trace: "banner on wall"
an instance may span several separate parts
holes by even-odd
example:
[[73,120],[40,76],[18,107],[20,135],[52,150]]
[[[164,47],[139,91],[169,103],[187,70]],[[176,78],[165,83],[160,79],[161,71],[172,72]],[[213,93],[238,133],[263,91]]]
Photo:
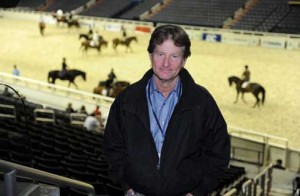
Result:
[[220,42],[222,41],[222,37],[221,34],[207,33],[203,33],[202,36],[202,40],[209,42]]
[[265,36],[261,38],[261,47],[271,48],[284,49],[286,48],[286,38],[278,37],[273,37]]
[[252,46],[259,46],[260,44],[260,36],[247,35],[239,34],[225,33],[227,34],[223,34],[222,41],[222,43],[231,44],[239,45]]

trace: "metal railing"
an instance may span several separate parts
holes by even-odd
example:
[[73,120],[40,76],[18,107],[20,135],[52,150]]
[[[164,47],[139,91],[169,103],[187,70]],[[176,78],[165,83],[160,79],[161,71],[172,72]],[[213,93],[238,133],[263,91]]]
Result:
[[272,164],[269,165],[269,166],[265,168],[262,172],[257,175],[252,179],[250,179],[243,183],[242,188],[242,196],[254,196],[258,195],[262,196],[269,195],[270,189],[271,191],[272,181]]
[[13,163],[0,159],[0,171],[4,172],[4,180],[5,186],[4,195],[9,196],[15,196],[16,194],[16,188],[15,190],[16,184],[16,176],[31,179],[36,181],[40,181],[59,186],[66,187],[70,187],[78,189],[87,192],[89,196],[95,196],[95,191],[93,186],[87,183],[57,175],[28,167]]

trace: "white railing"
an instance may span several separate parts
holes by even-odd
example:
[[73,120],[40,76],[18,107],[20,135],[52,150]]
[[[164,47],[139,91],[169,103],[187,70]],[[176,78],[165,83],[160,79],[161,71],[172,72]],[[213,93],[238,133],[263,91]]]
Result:
[[258,195],[262,196],[269,195],[270,189],[271,191],[272,181],[272,164],[271,164],[265,168],[264,169],[261,173],[257,174],[253,179],[250,179],[243,183],[242,188],[242,195],[245,196],[254,196]]
[[[10,85],[18,91],[22,91],[19,93],[27,98],[26,99],[30,101],[44,103],[50,106],[58,109],[65,108],[68,102],[78,102],[78,104],[84,105],[92,110],[96,105],[100,105],[103,113],[107,114],[111,105],[114,100],[114,98],[104,96],[74,89],[68,88],[61,86],[39,81],[28,78],[17,76],[13,76],[12,74],[2,73],[0,71],[0,85],[3,84]],[[61,101],[56,101],[59,99]]]
[[286,138],[279,137],[265,133],[262,133],[251,130],[233,126],[228,126],[229,130],[229,133],[234,136],[237,136],[242,138],[256,141],[264,143],[269,145],[269,144],[280,147],[284,148],[288,148],[288,139]]

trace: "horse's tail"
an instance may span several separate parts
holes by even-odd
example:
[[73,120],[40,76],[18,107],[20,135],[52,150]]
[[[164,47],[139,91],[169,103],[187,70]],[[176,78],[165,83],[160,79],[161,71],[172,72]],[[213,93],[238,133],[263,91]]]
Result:
[[260,87],[262,94],[262,106],[264,104],[266,91],[265,90],[263,87]]

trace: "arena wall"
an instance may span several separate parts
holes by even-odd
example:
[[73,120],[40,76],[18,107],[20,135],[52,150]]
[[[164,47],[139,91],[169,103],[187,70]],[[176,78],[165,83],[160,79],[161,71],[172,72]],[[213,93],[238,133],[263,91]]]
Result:
[[[268,33],[260,32],[224,29],[212,28],[182,25],[183,28],[188,32],[192,39],[210,42],[217,42],[223,44],[231,44],[249,46],[256,46],[261,47],[282,49],[291,50],[300,50],[300,36],[292,34]],[[95,17],[83,16],[74,16],[80,19],[80,23],[85,26],[91,27],[95,27],[99,29],[110,31],[120,31],[123,25],[129,32],[150,32],[154,29],[154,24],[150,22],[137,21],[116,19]],[[0,16],[10,18],[27,20],[38,21],[43,14],[47,23],[56,23],[50,12],[46,12],[26,11],[15,9],[0,9]],[[159,23],[156,25],[160,25],[164,23]]]

